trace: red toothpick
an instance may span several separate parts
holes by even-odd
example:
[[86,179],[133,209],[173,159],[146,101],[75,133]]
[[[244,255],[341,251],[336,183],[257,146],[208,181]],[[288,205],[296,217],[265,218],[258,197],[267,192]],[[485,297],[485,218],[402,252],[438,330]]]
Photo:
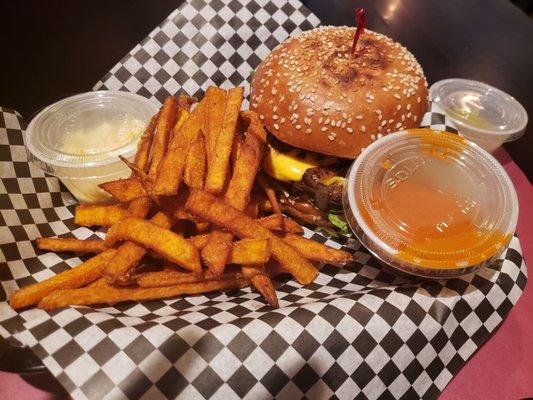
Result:
[[364,32],[364,29],[366,25],[366,14],[364,9],[362,8],[356,8],[355,11],[355,15],[357,26],[352,45],[351,52],[352,57],[355,53],[355,52],[359,38],[362,32]]

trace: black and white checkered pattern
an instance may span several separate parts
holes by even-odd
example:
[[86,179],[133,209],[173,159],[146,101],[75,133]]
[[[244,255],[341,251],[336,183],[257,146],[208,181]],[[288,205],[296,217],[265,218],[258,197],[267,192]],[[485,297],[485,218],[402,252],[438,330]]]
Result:
[[[35,251],[32,240],[39,236],[72,235],[83,239],[100,233],[73,225],[73,199],[54,177],[47,177],[28,164],[23,146],[23,127],[19,114],[3,108],[0,112],[0,258],[0,335],[29,346],[74,399],[245,398],[253,399],[336,398],[418,398],[435,399],[461,367],[505,317],[521,295],[527,279],[518,239],[514,238],[501,260],[477,273],[442,281],[412,280],[391,275],[353,239],[334,241],[307,229],[305,236],[356,252],[358,261],[342,268],[324,264],[314,284],[303,287],[289,278],[275,282],[281,308],[274,310],[266,306],[258,294],[248,289],[160,301],[120,304],[113,307],[71,307],[51,312],[32,309],[17,313],[5,301],[19,287],[42,280],[80,262],[79,257]],[[315,26],[319,21],[295,0],[247,2],[244,6],[238,1],[187,1],[107,75],[97,87],[134,91],[159,100],[181,88],[191,95],[211,82],[224,85],[242,84],[263,54],[255,49],[270,49],[289,34]],[[207,42],[213,42],[221,56],[206,55]],[[241,42],[245,41],[258,57],[249,56]]]

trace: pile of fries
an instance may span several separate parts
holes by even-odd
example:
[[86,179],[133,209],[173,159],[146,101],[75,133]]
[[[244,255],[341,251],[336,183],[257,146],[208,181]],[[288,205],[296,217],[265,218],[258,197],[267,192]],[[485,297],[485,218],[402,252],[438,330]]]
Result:
[[124,301],[136,301],[235,289],[251,285],[257,289],[271,306],[278,307],[278,299],[270,277],[290,272],[300,284],[310,284],[318,274],[313,262],[342,264],[353,260],[350,254],[301,237],[302,227],[294,221],[282,215],[275,194],[261,168],[267,137],[258,115],[251,111],[241,111],[243,88],[222,89],[210,86],[201,102],[186,96],[167,98],[162,108],[151,120],[141,138],[134,161],[123,160],[133,170],[130,178],[105,183],[100,186],[118,201],[114,205],[80,205],[76,207],[75,222],[80,225],[109,227],[105,240],[81,240],[70,238],[37,238],[37,247],[44,250],[97,254],[80,265],[44,281],[22,288],[13,294],[9,303],[15,309],[36,305],[47,310],[70,305],[109,304]]

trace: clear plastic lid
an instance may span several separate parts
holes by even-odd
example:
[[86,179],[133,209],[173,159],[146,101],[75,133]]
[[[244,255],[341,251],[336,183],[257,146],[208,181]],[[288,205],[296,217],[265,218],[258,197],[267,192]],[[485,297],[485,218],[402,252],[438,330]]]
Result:
[[80,94],[64,99],[45,108],[31,121],[26,131],[24,140],[30,160],[46,172],[59,177],[74,178],[84,178],[87,174],[86,168],[102,167],[119,161],[117,155],[131,156],[135,151],[139,139],[147,122],[158,111],[157,107],[146,98],[132,93],[116,91],[97,91]]
[[516,140],[523,134],[529,118],[524,108],[515,98],[496,88],[481,82],[456,78],[442,80],[431,86],[429,97],[433,101],[460,127],[464,126],[486,134],[501,135],[510,135],[506,141]]
[[473,143],[447,132],[439,132],[428,129],[413,129],[388,135],[372,144],[356,159],[349,173],[346,191],[348,219],[358,238],[381,259],[392,265],[411,272],[420,268],[439,269],[463,268],[478,265],[494,258],[504,250],[514,233],[518,216],[518,204],[514,187],[500,164],[488,153]]

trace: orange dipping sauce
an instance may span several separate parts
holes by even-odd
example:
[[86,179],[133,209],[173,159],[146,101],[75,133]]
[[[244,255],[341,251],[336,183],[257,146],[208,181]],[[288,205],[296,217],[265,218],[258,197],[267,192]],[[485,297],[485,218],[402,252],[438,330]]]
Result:
[[456,135],[436,132],[426,129],[419,129],[402,133],[405,143],[385,138],[385,149],[362,160],[356,160],[352,168],[360,167],[361,171],[351,172],[349,176],[354,180],[352,201],[358,206],[352,224],[357,225],[355,232],[363,231],[362,242],[378,255],[383,250],[383,259],[430,269],[459,269],[479,264],[498,255],[508,244],[513,234],[504,218],[516,218],[510,214],[517,213],[517,205],[513,205],[512,195],[505,191],[505,186],[494,172],[474,159],[478,155],[468,142]]

